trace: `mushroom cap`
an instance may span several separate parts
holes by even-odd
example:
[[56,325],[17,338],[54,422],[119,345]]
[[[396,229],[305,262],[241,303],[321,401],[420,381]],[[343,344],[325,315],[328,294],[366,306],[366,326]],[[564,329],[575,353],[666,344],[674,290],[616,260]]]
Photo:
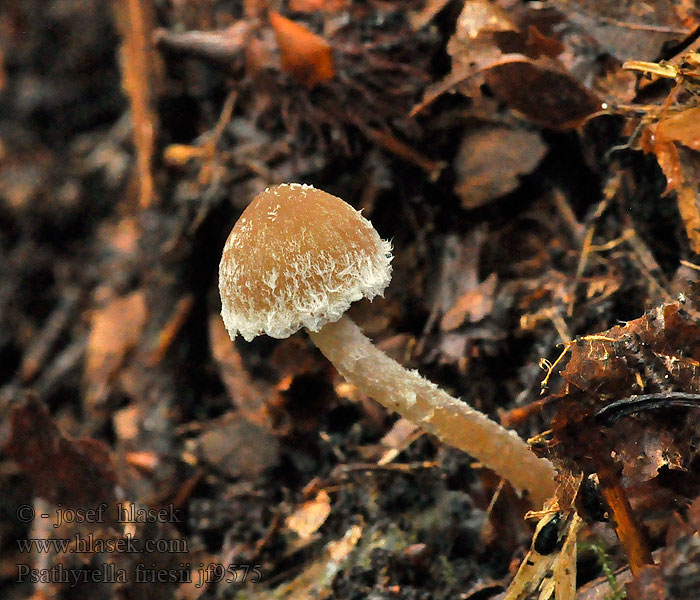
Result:
[[284,338],[304,327],[317,332],[324,324],[338,320],[355,300],[382,295],[391,278],[391,243],[381,239],[369,221],[343,200],[309,185],[291,183],[269,188],[257,195],[235,224],[226,242],[219,268],[219,288],[222,304],[222,317],[232,340],[239,333],[248,341],[263,333],[276,338]]

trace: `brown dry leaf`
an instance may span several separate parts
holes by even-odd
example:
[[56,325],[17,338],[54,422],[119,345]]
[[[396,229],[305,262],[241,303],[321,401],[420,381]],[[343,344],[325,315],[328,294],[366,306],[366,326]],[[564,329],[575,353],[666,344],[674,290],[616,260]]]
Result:
[[280,451],[278,440],[269,430],[249,421],[237,419],[235,415],[230,414],[210,424],[208,429],[199,438],[199,453],[204,460],[231,477],[243,477],[251,479],[261,476],[266,469],[273,467],[278,463]]
[[[651,309],[641,317],[603,332],[577,339],[569,344],[570,360],[561,374],[567,384],[563,392],[549,398],[558,403],[558,410],[552,422],[552,437],[548,446],[561,468],[577,473],[598,473],[601,492],[614,516],[616,531],[627,553],[633,572],[637,573],[652,560],[644,529],[637,525],[625,487],[637,494],[635,505],[654,505],[653,509],[636,513],[648,522],[650,514],[665,510],[669,512],[677,507],[678,493],[666,495],[653,491],[664,484],[657,477],[659,469],[683,471],[692,464],[696,451],[691,441],[700,434],[695,409],[680,414],[671,412],[673,393],[698,394],[700,390],[700,321],[692,304],[681,305],[674,303]],[[696,476],[689,471],[685,479],[690,486]],[[619,468],[624,470],[624,488]]]
[[691,249],[695,254],[700,254],[700,194],[696,191],[697,185],[692,187],[688,185],[679,190],[677,195],[679,211],[683,220]]
[[559,39],[543,34],[535,25],[528,25],[527,30],[527,36],[526,45],[528,49],[528,54],[536,56],[547,56],[551,58],[557,57],[566,51],[566,47]]
[[128,353],[139,343],[147,318],[147,308],[144,293],[138,290],[127,296],[114,298],[93,313],[86,351],[85,374],[89,387],[87,395],[88,406],[94,406],[103,396],[109,383],[120,367]]
[[139,421],[141,418],[141,412],[138,406],[129,406],[114,412],[112,419],[114,430],[118,438],[122,440],[133,440],[137,438],[139,433]]
[[545,57],[534,60],[525,57],[493,65],[486,71],[485,78],[495,95],[533,122],[545,126],[563,129],[569,129],[577,126],[588,116],[601,108],[601,101],[577,80],[565,71],[557,61]]
[[547,147],[537,132],[495,125],[480,127],[466,134],[462,140],[454,165],[457,177],[455,191],[462,201],[462,206],[468,209],[479,207],[516,189],[520,185],[519,176],[533,172],[547,151]]
[[[486,0],[466,2],[458,18],[455,32],[448,42],[447,49],[452,59],[452,76],[473,77],[486,68],[493,65],[506,58],[504,54],[495,42],[494,34],[500,32],[518,32],[518,28],[514,21],[497,5]],[[469,83],[470,93],[478,95],[476,88],[481,84],[480,78]]]
[[527,8],[507,13],[496,4],[483,0],[465,3],[457,22],[456,30],[448,43],[448,52],[452,59],[452,72],[442,81],[427,90],[422,103],[413,110],[414,114],[445,92],[457,90],[477,100],[481,99],[480,87],[485,81],[497,97],[535,123],[546,126],[566,129],[577,126],[582,119],[599,109],[600,101],[555,58],[565,49],[561,41],[541,32],[531,22],[538,17]]
[[346,531],[343,537],[336,541],[329,542],[327,548],[331,558],[335,563],[342,561],[354,548],[356,546],[362,535],[362,528],[358,525],[354,525]]
[[330,79],[334,76],[335,72],[332,48],[328,42],[303,25],[288,19],[275,11],[269,11],[269,19],[272,27],[280,50],[282,68],[302,84],[310,88]]
[[[694,253],[700,253],[700,156],[697,152],[700,148],[700,107],[693,107],[674,114],[662,117],[656,125],[651,146],[667,179],[667,191],[676,190],[679,210],[684,223],[691,249]],[[687,148],[678,147],[676,143],[681,144]]]
[[341,569],[347,557],[357,545],[362,536],[361,526],[356,525],[349,528],[339,540],[329,542],[324,550],[316,561],[307,564],[298,576],[277,586],[272,592],[262,592],[257,597],[261,600],[279,600],[283,599],[296,600],[321,600],[334,597],[330,587],[333,580],[333,575]]
[[146,0],[114,0],[114,9],[118,28],[123,39],[120,50],[123,88],[129,98],[133,125],[133,138],[137,153],[137,169],[139,180],[139,198],[141,207],[148,207],[156,198],[155,184],[152,171],[152,165],[158,121],[154,107],[156,92],[160,84],[163,68],[159,56],[153,48],[152,38],[154,18],[152,4]]
[[71,439],[63,434],[43,403],[30,398],[26,403],[13,407],[10,416],[10,437],[2,450],[17,462],[33,482],[36,495],[56,503],[71,507],[93,507],[102,502],[114,503],[115,499],[114,490],[116,479],[111,462],[109,448],[105,443],[91,438]]
[[641,137],[641,147],[647,153],[651,152],[655,154],[658,163],[666,178],[666,193],[682,188],[684,183],[678,150],[673,142],[660,140],[655,136],[653,128],[648,128],[643,133]]
[[[692,117],[700,118],[700,113],[694,112],[699,109],[689,109],[676,115],[674,120],[662,119],[654,126],[650,126],[645,130],[641,140],[641,145],[644,151],[654,153],[667,181],[666,192],[676,191],[678,206],[685,228],[691,250],[696,253],[700,253],[700,153],[690,149],[700,143],[700,125],[691,126]],[[691,120],[680,116],[692,111]]]
[[[606,576],[602,576],[578,588],[576,600],[610,600],[612,591],[609,580]],[[615,572],[616,582],[620,587],[633,579],[629,568]]]
[[455,235],[450,235],[445,238],[441,261],[441,265],[435,300],[442,314],[448,312],[462,295],[476,288],[479,284],[478,272],[482,247],[487,237],[487,231],[483,226],[472,229],[463,239]]
[[441,323],[441,327],[443,331],[451,331],[460,327],[466,322],[478,322],[488,315],[493,306],[495,293],[497,284],[497,276],[493,272],[489,277],[478,285],[475,289],[469,290],[460,297],[455,304],[442,318]]
[[320,490],[314,499],[303,504],[287,517],[286,522],[287,527],[299,535],[302,540],[308,540],[325,522],[331,511],[329,494],[324,490]]
[[[640,340],[646,363],[650,363],[650,368],[660,369],[663,364],[668,370],[670,382],[674,382],[677,388],[689,392],[700,392],[700,323],[677,304],[667,304],[646,312],[644,316],[628,322],[623,326],[616,326],[604,332],[583,339],[571,346],[571,358],[561,374],[566,381],[582,390],[593,392],[596,397],[625,398],[641,392],[636,374],[639,368],[623,349],[624,344]],[[652,384],[652,380],[666,374],[645,374],[647,386]]]
[[474,0],[465,4],[458,18],[456,31],[450,42],[454,44],[460,43],[467,47],[475,40],[479,39],[483,34],[508,31],[518,31],[517,27],[511,19],[507,12],[494,3],[484,0]]
[[700,107],[692,107],[681,112],[666,115],[660,119],[656,128],[656,136],[659,140],[669,142],[676,141],[684,145],[693,150],[700,151]]
[[457,20],[456,29],[448,43],[447,50],[452,60],[451,72],[441,81],[429,87],[426,91],[422,102],[412,110],[412,114],[417,113],[445,92],[456,90],[475,98],[481,98],[480,86],[483,82],[482,71],[501,62],[517,58],[525,58],[521,53],[503,53],[494,40],[494,34],[501,32],[518,32],[518,27],[505,11],[487,0],[477,0],[466,2]]
[[600,51],[605,52],[623,61],[633,57],[642,60],[653,60],[661,54],[664,44],[680,41],[697,26],[697,10],[693,17],[673,0],[650,0],[646,2],[637,2],[633,0],[624,0],[616,2],[598,2],[594,0],[554,0],[550,3],[585,35],[597,42]]

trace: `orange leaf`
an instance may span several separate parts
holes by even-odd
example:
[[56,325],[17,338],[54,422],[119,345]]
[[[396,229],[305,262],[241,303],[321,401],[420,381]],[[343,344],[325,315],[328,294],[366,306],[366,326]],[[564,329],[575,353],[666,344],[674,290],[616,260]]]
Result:
[[326,491],[321,490],[313,500],[307,501],[286,518],[286,525],[303,539],[309,539],[323,524],[331,512],[330,501],[330,497]]
[[114,298],[92,315],[92,322],[86,352],[86,373],[89,378],[97,378],[107,376],[119,367],[124,357],[138,342],[146,321],[147,311],[146,299],[142,291],[136,291],[125,297]]
[[281,61],[283,70],[291,75],[302,84],[310,88],[333,77],[335,72],[331,46],[326,40],[311,31],[305,26],[285,18],[276,11],[269,11],[269,19],[274,31],[281,55]]
[[[697,155],[679,145],[677,146],[674,141],[691,148],[700,148],[700,135],[694,122],[700,117],[695,111],[699,109],[690,109],[658,122],[654,132],[646,133],[642,139],[643,149],[654,153],[667,181],[665,193],[676,191],[679,211],[681,215],[692,251],[696,253],[700,252],[700,191],[697,186],[697,181],[690,163],[695,162],[690,158]],[[685,156],[683,160],[681,154]]]
[[690,186],[684,186],[677,192],[678,200],[678,206],[689,240],[692,251],[696,253],[700,253],[700,209],[698,205],[698,198],[696,193]]
[[93,408],[100,402],[107,390],[107,386],[119,370],[128,354],[132,350],[138,345],[147,320],[148,310],[144,293],[138,290],[127,296],[114,298],[93,313],[86,351],[85,372],[89,387],[86,400],[88,407]]
[[658,162],[666,178],[667,182],[666,193],[674,190],[678,190],[684,183],[684,178],[682,172],[678,150],[672,142],[667,141],[663,141],[658,136],[652,147]]
[[696,151],[700,151],[700,107],[693,107],[679,113],[671,114],[661,119],[658,124],[656,130],[656,134],[659,140],[666,141],[676,141]]

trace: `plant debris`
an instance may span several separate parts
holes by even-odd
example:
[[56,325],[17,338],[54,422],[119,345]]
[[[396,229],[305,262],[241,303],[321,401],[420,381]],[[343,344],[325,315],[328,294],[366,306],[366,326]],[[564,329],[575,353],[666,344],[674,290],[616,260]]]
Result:
[[[606,3],[577,0],[514,3],[507,0],[320,0],[200,2],[18,0],[0,5],[0,480],[0,586],[3,598],[137,598],[187,600],[214,598],[363,598],[492,600],[505,597],[607,598],[696,600],[698,586],[700,331],[700,102],[700,9],[688,0]],[[526,521],[527,499],[466,455],[388,413],[339,376],[303,336],[241,344],[230,341],[221,321],[216,279],[221,250],[234,222],[257,193],[287,180],[311,184],[348,200],[393,244],[393,279],[383,298],[351,307],[351,316],[386,354],[511,428],[557,464],[558,494]],[[105,505],[105,522],[56,522],[57,512],[70,518]],[[118,521],[116,507],[158,516],[150,522]],[[121,551],[133,539],[158,542],[156,550]],[[30,540],[63,541],[69,547],[29,548]]]

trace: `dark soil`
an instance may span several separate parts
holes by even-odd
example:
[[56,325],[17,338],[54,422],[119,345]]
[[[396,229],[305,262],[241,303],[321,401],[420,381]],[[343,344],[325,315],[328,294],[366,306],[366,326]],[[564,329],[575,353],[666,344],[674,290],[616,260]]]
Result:
[[[288,339],[229,340],[219,315],[218,264],[227,235],[243,209],[264,187],[289,180],[313,184],[359,207],[394,248],[393,279],[383,299],[355,304],[349,313],[381,349],[527,438],[553,428],[559,436],[547,451],[565,479],[597,472],[571,424],[605,428],[605,460],[615,464],[655,561],[628,589],[630,599],[695,599],[699,588],[700,463],[697,409],[664,406],[601,425],[594,414],[607,403],[645,392],[697,392],[695,344],[700,212],[699,13],[692,3],[654,0],[643,14],[633,2],[605,8],[574,0],[548,2],[299,0],[268,1],[18,0],[0,7],[0,597],[45,599],[366,598],[488,600],[504,592],[530,546],[535,523],[523,520],[529,501],[467,455],[416,431],[345,383],[301,331]],[[553,373],[541,404],[542,358],[554,362],[566,342],[626,323],[661,305],[680,306],[682,318],[662,324],[663,349],[645,341],[646,355],[629,359],[629,336],[609,354],[580,345]],[[628,582],[626,554],[610,521],[599,523],[578,504],[587,524],[579,535],[578,599],[613,597],[603,566]],[[667,61],[679,69],[676,80],[622,69],[624,60]],[[136,523],[119,522],[117,508],[144,511]],[[63,540],[71,544],[41,552],[30,540]],[[114,546],[131,538],[136,547]]]

